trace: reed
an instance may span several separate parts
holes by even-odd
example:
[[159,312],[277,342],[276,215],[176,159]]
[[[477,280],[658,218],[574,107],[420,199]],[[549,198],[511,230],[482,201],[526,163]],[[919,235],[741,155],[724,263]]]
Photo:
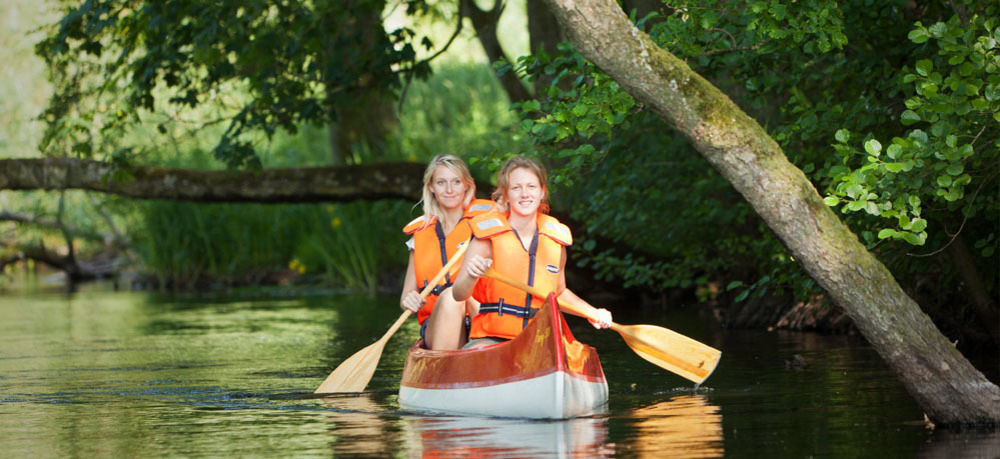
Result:
[[281,269],[292,257],[299,231],[294,222],[308,211],[307,206],[271,206],[251,204],[227,205],[155,201],[139,205],[137,232],[131,237],[146,269],[155,273],[161,286],[176,288],[190,288],[206,281],[226,285],[256,283],[269,274]]
[[354,203],[334,206],[328,205],[199,204],[155,201],[140,206],[140,237],[133,238],[146,269],[154,273],[161,286],[177,289],[256,284],[290,269],[307,278],[321,278],[328,284],[354,290],[374,293],[381,284],[398,277],[406,261],[402,235],[398,230],[410,206],[401,202]]
[[398,280],[405,266],[407,253],[404,244],[405,237],[399,230],[408,218],[411,205],[398,201],[379,201],[368,203],[363,202],[323,206],[322,211],[311,214],[310,230],[301,241],[297,255],[299,262],[306,270],[318,269],[330,283],[354,290],[375,293],[381,285],[393,291],[398,288],[393,281]]

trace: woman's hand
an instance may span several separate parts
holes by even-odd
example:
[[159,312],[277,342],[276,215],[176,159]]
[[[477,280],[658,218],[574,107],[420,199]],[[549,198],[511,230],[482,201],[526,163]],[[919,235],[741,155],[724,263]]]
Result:
[[472,255],[465,264],[466,271],[471,278],[477,279],[483,275],[492,265],[492,258],[486,258],[476,255]]
[[612,314],[607,309],[601,308],[596,310],[596,320],[592,320],[588,319],[593,326],[598,329],[602,329],[609,328],[613,322],[612,318]]
[[417,291],[413,290],[406,294],[401,301],[401,309],[410,311],[416,313],[422,308],[426,301]]

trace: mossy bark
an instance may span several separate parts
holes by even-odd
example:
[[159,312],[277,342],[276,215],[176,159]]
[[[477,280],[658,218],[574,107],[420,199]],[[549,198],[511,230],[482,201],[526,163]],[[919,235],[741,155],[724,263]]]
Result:
[[258,171],[198,170],[140,166],[133,166],[118,170],[108,163],[69,158],[0,159],[0,190],[51,190],[80,189],[102,192],[143,199],[183,200],[197,202],[253,202],[268,203],[291,202],[331,202],[393,198],[415,201],[420,198],[423,169],[423,164],[405,162],[310,168],[269,169]]
[[801,170],[790,163],[781,148],[763,129],[724,94],[673,55],[657,46],[646,34],[635,28],[613,0],[547,0],[569,39],[580,52],[643,104],[688,138],[692,145],[742,194],[806,270],[852,318],[856,326],[888,364],[932,421],[938,424],[1000,423],[1000,388],[990,382],[948,342],[918,305],[906,295],[888,270],[858,240],[825,203]]

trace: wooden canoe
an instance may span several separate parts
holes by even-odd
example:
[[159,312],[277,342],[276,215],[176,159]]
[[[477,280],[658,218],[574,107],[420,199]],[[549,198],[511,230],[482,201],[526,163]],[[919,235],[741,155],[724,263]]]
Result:
[[399,402],[402,409],[427,413],[526,418],[563,419],[602,412],[608,399],[608,387],[597,353],[593,348],[575,340],[551,295],[543,307],[516,338],[507,342],[469,350],[435,351],[425,349],[420,340],[409,349],[400,385]]

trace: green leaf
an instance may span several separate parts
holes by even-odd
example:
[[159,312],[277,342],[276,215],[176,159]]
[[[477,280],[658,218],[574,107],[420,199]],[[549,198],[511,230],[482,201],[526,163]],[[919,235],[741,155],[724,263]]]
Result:
[[960,175],[964,171],[964,167],[963,163],[953,163],[946,168],[946,172],[951,175],[954,176]]
[[927,220],[920,218],[916,218],[911,221],[910,231],[917,232],[922,232],[927,226]]
[[865,151],[869,154],[876,157],[880,155],[882,147],[881,143],[877,139],[871,139],[864,144]]
[[885,163],[884,165],[887,170],[894,173],[897,173],[903,170],[904,166],[904,164],[903,163],[899,163],[893,162],[895,163]]
[[835,134],[835,139],[840,143],[847,143],[850,138],[850,131],[843,129],[838,129]]
[[952,177],[947,175],[942,175],[937,178],[937,183],[940,187],[944,188],[950,186],[952,183]]
[[926,232],[921,232],[917,234],[909,232],[903,232],[902,236],[904,240],[912,245],[920,246],[924,245],[927,236]]
[[901,121],[903,125],[911,125],[921,121],[920,117],[915,111],[911,110],[905,110],[901,115]]
[[925,77],[929,75],[933,69],[933,62],[928,59],[922,59],[917,62],[915,67],[918,74]]
[[836,206],[841,201],[837,198],[832,196],[828,196],[823,199],[824,204],[831,207]]
[[885,228],[881,230],[880,230],[878,234],[878,238],[881,239],[886,239],[894,237],[898,232],[894,229],[890,228]]
[[522,111],[527,113],[541,111],[541,105],[539,101],[535,99],[531,99],[521,104]]
[[886,153],[888,157],[892,159],[896,159],[899,155],[903,148],[897,143],[893,143],[886,148]]
[[916,44],[920,44],[926,42],[930,37],[926,30],[922,28],[918,28],[911,31],[908,35],[908,39]]
[[876,203],[871,201],[868,201],[865,206],[865,210],[868,214],[876,216],[880,215],[880,212],[878,207]]
[[939,22],[932,25],[928,28],[928,31],[932,37],[940,39],[944,37],[948,30],[946,24],[942,22]]

